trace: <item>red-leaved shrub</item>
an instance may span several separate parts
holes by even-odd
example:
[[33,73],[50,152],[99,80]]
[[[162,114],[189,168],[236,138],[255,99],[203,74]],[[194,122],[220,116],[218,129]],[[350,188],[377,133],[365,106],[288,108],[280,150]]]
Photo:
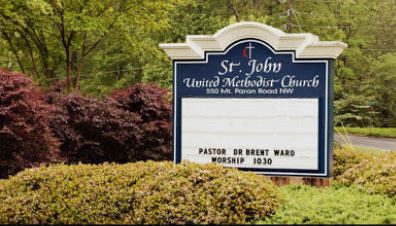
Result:
[[129,112],[138,114],[142,119],[139,125],[143,132],[143,136],[138,148],[139,149],[138,153],[137,160],[172,160],[172,125],[171,121],[172,117],[172,107],[171,103],[168,99],[169,95],[169,90],[156,85],[146,84],[136,84],[135,86],[127,88],[123,90],[118,90],[107,98],[114,98],[119,103],[121,108]]
[[54,106],[51,118],[51,127],[55,135],[61,141],[61,155],[66,158],[69,163],[74,162],[92,163],[115,162],[122,163],[136,161],[138,153],[138,145],[143,135],[141,130],[138,125],[141,120],[137,114],[123,110],[115,100],[111,98],[106,98],[102,100],[92,97],[86,97],[76,93],[69,96],[55,92],[51,92],[46,94],[46,101]]
[[135,84],[134,87],[130,86],[122,90],[115,91],[111,96],[120,103],[122,108],[131,112],[137,113],[141,116],[144,121],[162,120],[171,121],[172,113],[172,107],[171,103],[168,99],[169,95],[169,90],[153,84]]
[[33,89],[31,80],[22,74],[8,72],[4,69],[0,69],[0,178],[5,178],[25,168],[36,166],[42,163],[48,163],[57,160],[57,141],[52,135],[48,125],[48,111],[49,107],[41,100],[40,93]]

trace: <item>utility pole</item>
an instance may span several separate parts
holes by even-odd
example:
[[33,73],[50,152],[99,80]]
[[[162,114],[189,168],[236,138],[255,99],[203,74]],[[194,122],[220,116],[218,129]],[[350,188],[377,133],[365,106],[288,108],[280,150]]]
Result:
[[288,16],[287,31],[288,33],[292,33],[292,0],[288,0],[287,15]]

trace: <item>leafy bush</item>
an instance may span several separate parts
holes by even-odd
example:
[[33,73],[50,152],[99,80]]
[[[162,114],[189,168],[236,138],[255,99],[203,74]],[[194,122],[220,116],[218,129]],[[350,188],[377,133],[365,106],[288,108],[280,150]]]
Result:
[[339,186],[354,186],[365,191],[370,193],[381,194],[386,194],[390,196],[395,196],[396,192],[396,152],[392,151],[392,152],[378,157],[374,159],[370,159],[362,161],[361,163],[353,167],[346,171],[343,175],[339,177],[338,182],[334,185]]
[[334,139],[333,142],[333,148],[336,149],[342,149],[342,144],[338,141]]
[[335,148],[334,151],[334,163],[333,167],[334,171],[334,176],[336,180],[345,172],[349,169],[355,166],[361,162],[365,160],[373,159],[372,158],[372,157],[357,151],[354,151],[350,149],[345,149]]
[[148,160],[172,160],[172,149],[171,105],[167,99],[167,90],[153,85],[138,84],[133,87],[118,91],[102,100],[92,97],[84,97],[77,93],[67,96],[56,91],[46,93],[45,101],[52,106],[51,128],[61,143],[62,154],[69,162],[102,163],[106,161],[122,163],[133,161]]
[[274,184],[264,177],[253,173],[244,173],[235,169],[229,169],[211,164],[204,165],[189,163],[185,163],[166,171],[159,172],[153,177],[144,178],[141,182],[137,196],[139,207],[136,212],[137,217],[136,223],[162,224],[167,223],[178,224],[193,223],[214,224],[227,223],[232,224],[239,223],[245,223],[267,217],[272,214],[279,203],[277,197],[277,193]]
[[95,98],[82,96],[76,93],[68,96],[62,94],[50,93],[46,97],[46,101],[52,105],[51,128],[61,143],[60,147],[62,156],[69,162],[98,163],[102,163],[106,161],[123,163],[137,160],[137,148],[142,137],[142,131],[137,124],[142,120],[136,114],[120,109],[117,102],[110,98],[106,98],[102,100]]
[[120,104],[119,106],[123,109],[136,114],[142,118],[142,121],[139,125],[143,132],[143,136],[138,149],[139,149],[137,159],[142,160],[150,159],[153,160],[172,160],[172,126],[171,122],[172,116],[172,109],[171,102],[168,100],[169,96],[169,90],[156,85],[144,84],[136,84],[135,86],[114,92],[110,97],[115,99]]
[[13,174],[24,168],[36,166],[42,163],[47,163],[56,160],[57,148],[57,144],[56,140],[52,135],[48,125],[48,106],[43,103],[38,92],[33,89],[31,80],[22,74],[12,73],[0,68],[0,178],[6,178],[8,175]]
[[153,84],[137,84],[132,87],[130,86],[122,90],[115,91],[111,96],[118,101],[123,109],[136,113],[141,116],[144,121],[161,120],[165,120],[170,121],[172,116],[172,108],[171,104],[168,100],[168,96],[169,90],[158,86]]
[[279,202],[277,198],[277,189],[270,180],[256,174],[241,172],[235,169],[229,169],[211,164],[203,165],[186,162],[176,166],[171,162],[155,162],[149,161],[119,165],[115,164],[93,165],[85,165],[81,164],[68,166],[60,165],[26,170],[7,180],[0,181],[0,199],[2,203],[0,207],[0,224],[10,223],[29,224],[144,224],[155,223],[159,224],[210,223],[244,223],[263,219],[273,213]]
[[301,185],[288,185],[280,188],[280,195],[284,200],[282,205],[276,210],[276,214],[258,223],[263,224],[320,224],[318,225],[327,224],[396,224],[396,200],[383,195],[370,195],[355,188],[342,188],[338,189],[334,187],[321,188],[317,188]]

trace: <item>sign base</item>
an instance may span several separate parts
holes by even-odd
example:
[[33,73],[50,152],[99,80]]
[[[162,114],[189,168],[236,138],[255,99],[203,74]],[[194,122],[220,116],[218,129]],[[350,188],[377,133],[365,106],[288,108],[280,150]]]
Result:
[[334,179],[333,177],[328,178],[308,177],[281,177],[275,176],[277,177],[271,176],[273,177],[268,177],[276,184],[274,185],[280,186],[292,184],[303,184],[312,186],[317,187],[328,187],[330,184]]

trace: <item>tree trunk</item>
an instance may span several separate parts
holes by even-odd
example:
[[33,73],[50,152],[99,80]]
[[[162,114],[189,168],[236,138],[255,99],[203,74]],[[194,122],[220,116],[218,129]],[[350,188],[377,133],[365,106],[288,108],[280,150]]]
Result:
[[37,69],[36,64],[34,57],[33,51],[30,47],[29,45],[29,51],[33,67],[33,69],[38,79],[39,84],[40,86],[42,85],[40,77],[40,75]]
[[70,52],[70,48],[67,46],[65,49],[66,54],[66,58],[67,74],[67,93],[70,94],[71,86],[71,65]]
[[81,55],[77,69],[77,76],[75,85],[75,89],[79,90],[79,86],[80,76],[83,64],[85,60],[86,55],[82,54],[84,55]]
[[29,42],[25,36],[22,36],[24,39],[29,50],[29,53],[31,60],[33,68],[34,71],[38,79],[40,87],[42,84],[40,79],[40,75],[37,69],[37,68],[34,56],[33,50]]
[[135,82],[137,83],[141,83],[144,76],[143,70],[141,67],[137,69],[136,73]]
[[237,22],[240,22],[240,19],[239,14],[231,1],[232,0],[229,0],[228,3],[229,8],[232,9],[234,15],[235,15]]
[[287,12],[288,20],[287,32],[290,33],[292,33],[292,0],[288,0]]

